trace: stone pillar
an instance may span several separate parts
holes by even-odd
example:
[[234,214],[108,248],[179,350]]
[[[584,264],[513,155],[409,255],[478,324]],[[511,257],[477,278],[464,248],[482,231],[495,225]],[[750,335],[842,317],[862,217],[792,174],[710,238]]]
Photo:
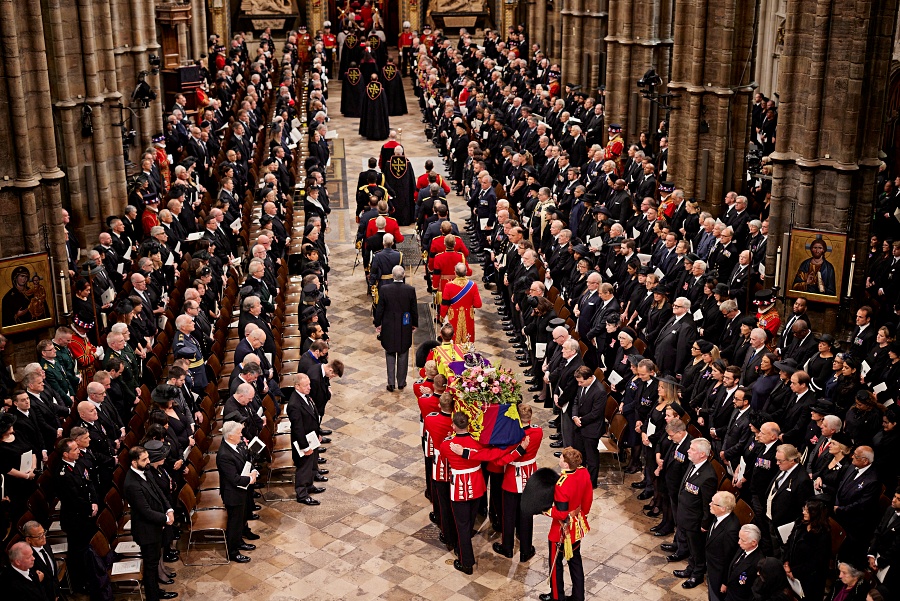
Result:
[[192,10],[191,33],[191,52],[188,56],[194,59],[207,52],[207,47],[206,42],[207,36],[205,0],[191,0]]
[[[885,102],[898,0],[864,0],[848,5],[832,0],[789,0],[786,11],[784,50],[780,61],[778,86],[781,94],[775,152],[770,155],[774,166],[770,228],[775,238],[768,243],[767,284],[774,284],[775,253],[781,242],[780,233],[789,231],[791,225],[848,233],[847,263],[851,254],[858,255],[854,282],[859,286],[865,279],[868,233],[871,220],[873,192],[884,120]],[[824,316],[819,329],[832,331],[850,324],[839,323],[837,309],[811,302],[811,310]],[[787,249],[783,249],[782,272],[786,270]],[[840,275],[844,276],[846,265],[835,265]],[[846,281],[840,288],[846,294]]]
[[[667,91],[681,96],[670,101],[677,109],[671,113],[669,146],[678,150],[669,157],[669,179],[684,189],[687,196],[699,198],[704,209],[711,209],[715,216],[726,191],[740,190],[744,168],[744,157],[748,128],[748,105],[752,91],[752,65],[747,64],[753,42],[751,23],[755,15],[755,4],[738,0],[686,0],[677,4],[672,74]],[[665,116],[661,110],[660,121]]]
[[527,25],[532,43],[538,43],[545,55],[549,57],[546,38],[547,26],[547,0],[528,0],[527,7]]
[[562,17],[562,29],[560,33],[563,39],[562,74],[562,83],[582,83],[582,61],[585,55],[584,46],[585,27],[584,10],[584,0],[565,0],[561,13]]
[[[636,138],[639,131],[650,129],[651,106],[649,101],[635,98],[638,91],[637,82],[649,68],[654,68],[665,85],[670,75],[669,56],[673,42],[672,35],[672,0],[616,0],[609,3],[608,34],[605,39],[607,52],[607,123],[620,123],[625,128],[626,140],[630,141]],[[658,92],[664,91],[664,86],[659,86]]]

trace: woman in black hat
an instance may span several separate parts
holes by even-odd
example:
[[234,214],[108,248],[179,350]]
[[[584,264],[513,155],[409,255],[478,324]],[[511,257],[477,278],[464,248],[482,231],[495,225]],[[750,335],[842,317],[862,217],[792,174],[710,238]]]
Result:
[[724,298],[717,291],[717,286],[715,278],[710,277],[705,281],[699,307],[692,307],[692,311],[700,310],[703,316],[700,326],[700,335],[711,338],[715,337],[725,329],[727,320],[724,314],[719,310],[719,306],[727,297],[727,286]]
[[774,365],[778,358],[772,353],[766,352],[761,359],[759,366],[759,376],[750,386],[752,395],[751,402],[751,408],[757,410],[761,410],[766,404],[772,392],[780,382],[779,371]]
[[832,373],[834,353],[833,354],[834,338],[829,334],[824,334],[816,338],[818,345],[818,353],[814,355],[804,364],[803,369],[810,375],[811,379],[810,388],[818,394],[824,391],[825,386]]
[[640,394],[643,384],[638,375],[638,365],[643,356],[635,354],[628,356],[629,366],[631,370],[630,376],[613,386],[613,396],[620,399],[619,412],[626,418],[626,425],[623,435],[623,439],[619,444],[621,450],[632,448],[632,460],[627,468],[633,470],[628,473],[636,473],[640,468],[640,449],[636,449],[637,435],[635,429],[637,417],[637,405],[640,400]]
[[14,525],[25,512],[27,501],[36,488],[36,478],[35,469],[37,465],[38,457],[32,452],[32,468],[26,472],[20,471],[22,455],[31,451],[31,445],[23,438],[17,437],[14,430],[16,416],[10,413],[0,413],[0,476],[2,476],[5,488],[5,495],[9,500],[9,518]]
[[692,415],[696,416],[699,409],[703,404],[709,393],[709,391],[715,383],[712,372],[712,366],[714,362],[720,359],[720,353],[718,347],[712,343],[706,340],[700,339],[694,343],[698,346],[702,363],[697,374],[696,379],[689,396],[686,392],[683,392],[682,399],[682,403],[687,409],[692,410]]
[[854,403],[856,398],[857,391],[863,388],[858,371],[859,369],[859,361],[853,357],[846,357],[844,360],[842,371],[830,400],[836,404],[838,416],[843,417]]
[[703,359],[703,353],[701,349],[701,342],[704,348],[709,348],[713,344],[701,339],[693,341],[690,350],[691,359],[683,371],[681,382],[682,386],[679,392],[679,396],[686,405],[689,401],[698,382],[700,374],[703,370],[705,366]]
[[865,445],[870,446],[876,433],[881,430],[882,422],[882,412],[873,393],[865,389],[859,389],[855,396],[855,403],[847,412],[844,424],[844,432],[850,435],[856,446]]
[[819,470],[812,473],[816,494],[825,495],[829,498],[833,498],[846,472],[851,466],[851,452],[854,446],[851,437],[844,432],[838,432],[832,435],[827,451],[831,457],[829,463]]
[[[617,335],[618,346],[615,357],[611,364],[607,364],[606,374],[607,380],[614,371],[619,378],[614,377],[618,382],[619,386],[614,386],[614,390],[620,391],[624,390],[623,383],[629,379],[632,375],[631,365],[629,359],[633,355],[639,354],[637,350],[634,346],[634,342],[638,336],[632,328],[626,326],[619,331]],[[620,377],[622,381],[618,381]]]
[[654,289],[653,296],[653,300],[648,311],[646,322],[643,328],[643,334],[642,339],[649,344],[652,344],[656,339],[661,329],[672,316],[672,307],[668,300],[664,286],[659,285]]
[[646,295],[646,279],[651,270],[648,266],[641,266],[640,261],[636,256],[630,259],[627,266],[628,278],[621,288],[619,297],[625,301],[625,307],[623,313],[626,323],[632,323],[636,318],[636,310],[637,306]]
[[[557,315],[552,302],[544,296],[537,299],[537,305],[532,310],[532,314],[524,328],[524,331],[531,341],[530,357],[536,362],[542,362],[543,358],[537,359],[537,345],[543,345],[544,353],[546,355],[546,346],[550,343],[551,333],[547,331],[550,323]],[[538,386],[541,382],[536,375],[532,376],[527,383]],[[536,374],[540,371],[535,365],[531,370]],[[528,365],[533,365],[529,360]]]
[[701,400],[699,405],[692,408],[698,417],[694,422],[704,436],[708,436],[710,426],[709,422],[711,411],[709,406],[709,402],[715,399],[720,386],[723,386],[723,381],[724,375],[728,366],[725,360],[719,359],[712,362],[711,366],[710,379],[712,382],[707,394]]

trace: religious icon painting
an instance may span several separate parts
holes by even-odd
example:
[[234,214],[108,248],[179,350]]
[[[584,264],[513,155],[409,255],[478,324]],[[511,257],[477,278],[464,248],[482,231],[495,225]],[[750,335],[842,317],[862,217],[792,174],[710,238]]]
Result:
[[790,297],[802,297],[812,301],[839,305],[843,286],[843,272],[846,256],[847,234],[841,233],[801,228],[792,228],[790,248],[786,273],[786,295]]
[[0,331],[5,335],[54,326],[55,321],[54,306],[54,291],[48,253],[45,252],[11,257],[0,260],[0,320]]

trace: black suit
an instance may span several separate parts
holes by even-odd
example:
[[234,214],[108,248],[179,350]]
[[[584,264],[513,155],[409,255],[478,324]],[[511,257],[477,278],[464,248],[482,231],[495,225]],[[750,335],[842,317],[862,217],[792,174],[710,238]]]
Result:
[[877,518],[878,502],[882,487],[872,466],[859,475],[856,468],[848,469],[836,492],[834,504],[837,508],[834,513],[834,519],[847,531],[847,538],[840,551],[841,560],[855,562],[861,561],[862,556],[870,542]]
[[574,427],[574,447],[581,452],[584,458],[584,462],[590,474],[593,486],[596,487],[599,468],[599,440],[606,430],[605,409],[607,397],[605,388],[595,379],[586,390],[578,387],[572,410],[572,415],[581,418],[581,426]]
[[708,459],[697,469],[693,466],[689,466],[679,487],[676,516],[676,526],[684,530],[687,539],[690,556],[687,568],[693,578],[702,578],[706,572],[705,534],[702,530],[708,531],[714,518],[709,511],[709,504],[717,489],[717,477],[712,465]]
[[159,597],[159,586],[157,570],[162,551],[163,533],[167,520],[167,511],[171,509],[169,502],[162,490],[149,478],[149,474],[139,475],[130,467],[126,472],[123,493],[131,509],[133,537],[140,547],[144,562],[143,581],[148,601],[157,601]]
[[32,549],[35,559],[33,569],[44,573],[44,578],[42,584],[49,600],[56,600],[60,594],[60,590],[58,577],[59,569],[56,559],[49,544],[47,544],[39,551],[33,546]]
[[386,355],[388,385],[393,387],[395,383],[402,389],[406,384],[409,348],[412,344],[412,332],[418,325],[418,314],[416,293],[415,288],[402,282],[395,281],[381,286],[377,305],[375,310],[374,325],[381,328],[381,343]]
[[753,592],[753,586],[758,574],[757,565],[765,557],[758,547],[748,555],[743,551],[739,549],[731,560],[729,565],[725,582],[727,589],[724,601],[752,601],[756,598]]
[[93,505],[99,505],[98,494],[90,480],[86,470],[77,465],[73,467],[63,461],[56,479],[56,490],[61,503],[60,514],[60,523],[62,530],[66,533],[68,546],[67,555],[70,572],[73,577],[73,584],[77,586],[84,582],[86,553],[96,529],[93,519]]
[[707,562],[709,599],[712,601],[724,599],[724,595],[720,592],[720,588],[726,581],[730,561],[738,549],[738,535],[741,525],[739,519],[733,513],[729,513],[708,532],[705,550]]
[[[868,548],[867,555],[876,557],[879,570],[890,566],[894,566],[900,558],[900,517],[893,508],[888,507],[874,533]],[[898,590],[894,588],[900,583],[900,571],[889,570],[884,583],[893,590]]]
[[235,557],[239,552],[239,547],[243,543],[242,534],[246,524],[246,510],[249,492],[250,476],[240,476],[249,458],[249,452],[239,446],[236,451],[227,441],[223,441],[217,454],[217,466],[220,476],[220,494],[227,511],[226,541],[229,557]]
[[308,447],[307,435],[316,433],[319,426],[319,418],[312,399],[308,396],[303,396],[295,390],[288,402],[286,411],[291,424],[291,437],[292,455],[295,467],[295,490],[297,499],[304,499],[309,497],[309,491],[314,485],[314,478],[317,464],[318,452],[314,450],[310,455],[304,456],[298,453],[298,448],[305,451]]
[[[657,484],[662,480],[665,489],[665,493],[669,496],[669,500],[673,517],[677,512],[679,492],[687,470],[692,465],[687,456],[687,453],[693,438],[687,433],[680,443],[676,444],[672,442],[663,458],[663,466]],[[685,556],[688,552],[686,535],[683,528],[677,528],[675,534],[676,554]]]
[[45,588],[38,579],[35,566],[30,571],[30,580],[26,578],[9,565],[0,574],[0,584],[3,588],[5,596],[16,601],[51,601],[47,593]]
[[655,359],[661,373],[668,375],[682,374],[690,355],[690,349],[697,336],[696,328],[691,315],[684,315],[676,322],[674,317],[667,322],[660,331],[653,346]]
[[576,370],[584,364],[580,356],[576,353],[568,362],[562,355],[558,370],[550,375],[551,395],[557,397],[556,402],[561,411],[560,416],[560,430],[564,446],[574,446],[574,423],[572,419],[574,407],[574,401],[579,390],[574,374]]
[[[801,515],[802,508],[806,502],[814,493],[812,481],[804,469],[799,465],[786,476],[784,471],[776,474],[762,500],[766,519],[768,520],[769,532],[775,557],[780,558],[784,541],[777,529],[785,524],[792,523]],[[771,498],[771,512],[768,507]]]
[[742,361],[741,366],[741,372],[740,385],[750,387],[758,379],[759,375],[758,370],[764,355],[767,351],[764,345],[758,350],[750,347]]

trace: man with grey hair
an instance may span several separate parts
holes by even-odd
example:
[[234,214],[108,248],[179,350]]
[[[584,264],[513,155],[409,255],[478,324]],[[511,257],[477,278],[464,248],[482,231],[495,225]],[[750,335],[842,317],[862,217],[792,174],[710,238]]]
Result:
[[309,495],[323,493],[326,488],[316,486],[315,482],[318,454],[317,450],[323,438],[318,434],[319,426],[319,416],[311,395],[311,383],[308,375],[301,373],[293,377],[293,392],[287,403],[287,415],[291,425],[291,438],[292,456],[295,467],[295,500],[299,503],[315,507],[321,503]]
[[767,334],[765,330],[761,328],[752,328],[749,339],[750,347],[747,352],[741,367],[741,372],[740,385],[750,387],[759,378],[759,368],[763,357],[767,351],[766,346],[767,338]]
[[[875,457],[872,447],[863,445],[856,448],[851,456],[852,468],[847,471],[841,480],[834,497],[834,519],[847,531],[847,537],[840,551],[840,558],[861,566],[879,518],[879,508],[878,503],[882,487],[873,468]],[[893,457],[886,460],[891,461],[897,459]]]
[[752,524],[746,524],[739,529],[737,543],[739,548],[730,559],[725,580],[719,587],[718,598],[737,601],[752,598],[752,592],[758,573],[757,567],[763,556],[762,551],[757,552],[760,545],[761,533],[758,527]]
[[391,268],[391,280],[382,285],[378,293],[374,316],[375,331],[385,352],[387,368],[387,391],[392,392],[396,387],[401,390],[405,388],[410,348],[412,344],[412,335],[418,325],[418,313],[416,292],[414,288],[404,282],[405,270],[399,263]]
[[676,527],[684,530],[687,539],[689,555],[687,568],[673,571],[676,577],[688,579],[681,586],[686,589],[694,588],[703,582],[706,574],[706,560],[705,543],[706,536],[713,524],[713,516],[709,511],[713,496],[716,492],[718,480],[710,459],[712,447],[708,439],[698,438],[692,441],[687,454],[691,464],[679,489],[676,516]]
[[669,376],[673,376],[682,374],[689,358],[689,351],[697,336],[696,325],[691,314],[691,301],[687,298],[682,296],[676,298],[672,305],[673,316],[669,320],[661,329],[653,345],[654,353],[660,373]]
[[727,577],[727,572],[729,565],[738,547],[738,534],[740,527],[740,521],[733,512],[736,501],[735,497],[731,492],[719,491],[712,498],[709,508],[710,513],[715,517],[707,537],[705,551],[707,560],[709,601],[721,601],[725,598],[719,592],[722,585]]
[[47,588],[43,581],[53,578],[52,574],[48,574],[36,568],[35,556],[32,548],[27,542],[18,542],[11,546],[8,555],[10,564],[0,573],[0,579],[7,594],[13,599],[25,601],[36,601],[49,599]]
[[223,439],[217,457],[217,466],[220,476],[220,494],[227,512],[226,541],[228,552],[228,560],[246,564],[251,560],[240,551],[253,551],[255,546],[244,542],[243,535],[250,532],[247,526],[247,505],[252,503],[251,488],[258,476],[257,470],[251,469],[248,475],[244,475],[245,466],[251,462],[249,450],[242,443],[244,425],[238,421],[225,421],[222,427]]
[[41,582],[49,600],[59,599],[59,570],[54,553],[47,542],[46,530],[40,523],[34,520],[30,520],[21,527],[21,533],[27,543],[31,548],[34,558],[34,564],[33,569],[45,575]]
[[374,286],[380,289],[385,282],[391,280],[393,267],[402,265],[402,253],[393,248],[395,237],[391,234],[384,234],[382,241],[383,248],[379,251],[375,252],[371,259],[368,281],[370,286]]
[[206,364],[200,344],[192,334],[195,328],[193,317],[186,315],[179,315],[175,321],[176,332],[173,338],[173,354],[175,359],[183,358],[189,360],[189,370],[193,379],[192,391],[201,395],[209,382],[207,373]]

